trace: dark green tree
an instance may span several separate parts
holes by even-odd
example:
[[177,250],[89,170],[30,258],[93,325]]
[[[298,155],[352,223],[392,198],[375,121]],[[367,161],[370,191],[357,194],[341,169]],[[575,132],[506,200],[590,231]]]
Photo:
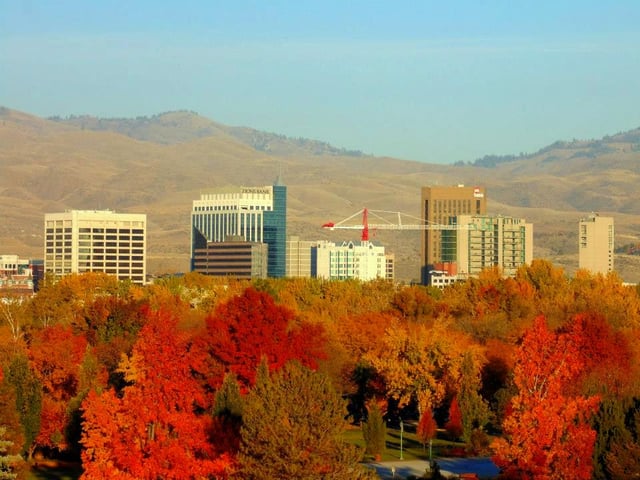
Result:
[[296,362],[291,362],[270,377],[265,368],[259,367],[254,387],[245,398],[240,452],[238,456],[239,468],[238,478],[246,480],[281,479],[318,480],[330,478],[336,480],[352,480],[372,478],[359,464],[362,454],[356,447],[345,443],[342,437],[342,430],[346,408],[341,398],[334,390],[328,377],[302,366]]
[[232,373],[227,373],[225,376],[222,384],[215,396],[214,409],[213,414],[219,417],[223,417],[235,420],[241,420],[242,416],[243,403],[239,387],[236,376]]
[[386,425],[381,410],[375,402],[372,407],[369,409],[367,421],[362,424],[362,432],[366,447],[366,452],[379,458],[384,452],[386,444]]
[[[238,451],[240,443],[240,430],[242,423],[243,402],[236,376],[232,373],[227,373],[224,378],[223,382],[215,397],[213,410],[214,422],[215,427],[219,433],[216,443],[221,450],[235,455]],[[264,368],[268,368],[263,362]]]
[[[627,402],[626,408],[607,402],[606,407],[614,412],[611,416],[613,420],[604,425],[613,432],[610,436],[607,450],[601,453],[601,457],[596,457],[596,467],[600,467],[596,478],[605,478],[615,480],[624,480],[634,478],[640,478],[640,402],[637,398],[631,402]],[[620,413],[621,409],[625,411],[622,419]]]
[[594,447],[594,462],[593,479],[603,480],[611,477],[607,473],[606,456],[611,450],[613,444],[618,443],[629,444],[633,442],[632,434],[627,428],[625,420],[629,406],[629,402],[622,399],[614,398],[607,398],[602,401],[599,409],[593,420],[593,426],[596,433],[596,441]]
[[16,406],[23,432],[24,438],[23,452],[29,459],[33,455],[34,441],[40,430],[40,417],[42,406],[42,388],[38,380],[29,367],[27,358],[23,356],[17,356],[11,363],[8,370],[8,374],[5,380],[13,386],[15,392]]
[[491,412],[489,406],[479,393],[481,386],[480,373],[475,369],[471,354],[465,354],[461,368],[461,383],[460,390],[457,397],[462,416],[462,424],[463,430],[462,437],[465,442],[470,442],[473,431],[478,429],[482,430],[489,422],[491,418]]

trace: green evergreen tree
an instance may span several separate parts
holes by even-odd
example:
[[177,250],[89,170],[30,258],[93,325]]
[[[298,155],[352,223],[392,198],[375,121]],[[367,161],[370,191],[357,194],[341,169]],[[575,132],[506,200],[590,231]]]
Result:
[[317,480],[330,478],[336,480],[352,480],[372,478],[359,464],[362,454],[356,447],[345,443],[342,437],[342,430],[346,408],[341,398],[334,390],[328,377],[302,366],[294,361],[269,377],[264,368],[259,368],[255,386],[245,398],[240,452],[238,456],[240,470],[237,477],[246,480],[280,479]]
[[366,452],[375,456],[381,456],[384,452],[386,444],[386,425],[381,411],[378,405],[374,403],[372,407],[369,411],[367,421],[362,424],[362,430],[366,448]]
[[606,455],[612,451],[612,446],[617,443],[629,445],[633,442],[632,432],[629,431],[625,423],[626,415],[630,405],[628,400],[613,398],[607,398],[602,401],[599,410],[593,420],[593,427],[597,434],[594,449],[594,463],[593,478],[600,480],[608,479]]
[[215,396],[215,400],[213,413],[215,416],[238,420],[242,419],[242,408],[243,410],[242,399],[238,383],[236,377],[233,373],[227,373],[224,378],[223,383]]
[[40,430],[40,417],[42,405],[42,389],[39,382],[29,367],[27,357],[20,356],[15,358],[10,364],[6,381],[12,385],[15,391],[16,403],[16,411],[18,412],[25,440],[22,451],[30,459],[33,453],[34,441]]
[[601,411],[605,420],[596,426],[604,431],[598,431],[597,441],[600,440],[600,435],[604,432],[603,439],[603,444],[607,442],[607,449],[602,451],[599,456],[594,455],[595,470],[598,475],[593,478],[603,478],[615,480],[624,480],[638,477],[640,470],[640,399],[623,402],[610,400],[604,402]]
[[480,373],[475,370],[471,354],[465,354],[461,368],[461,385],[459,393],[457,397],[462,417],[462,425],[463,429],[462,438],[468,444],[471,440],[473,431],[477,429],[482,430],[489,422],[491,418],[491,412],[488,404],[482,397],[479,392],[481,387]]

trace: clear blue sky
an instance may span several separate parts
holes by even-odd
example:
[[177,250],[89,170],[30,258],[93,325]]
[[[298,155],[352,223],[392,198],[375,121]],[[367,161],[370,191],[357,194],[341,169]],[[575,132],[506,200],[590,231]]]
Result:
[[595,138],[640,126],[640,1],[618,1],[489,1],[266,0],[262,1],[64,0],[0,0],[0,105],[43,116],[78,114],[127,117],[187,108],[224,124],[247,126],[291,136],[309,137],[373,154],[438,163],[473,160],[486,154],[505,154],[534,151],[558,139]]

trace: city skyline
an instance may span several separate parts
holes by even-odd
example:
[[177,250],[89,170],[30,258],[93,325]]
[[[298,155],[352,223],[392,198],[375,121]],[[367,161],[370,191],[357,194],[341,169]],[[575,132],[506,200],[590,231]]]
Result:
[[639,29],[640,5],[626,0],[606,6],[594,1],[542,2],[527,5],[502,2],[392,2],[327,2],[312,4],[283,1],[266,5],[255,2],[153,2],[89,4],[72,0],[57,4],[25,3],[8,0],[0,20],[0,61],[6,73],[0,79],[0,105],[44,116],[86,114],[104,117],[134,117],[184,108],[229,125],[241,125],[289,136],[311,138],[376,155],[435,163],[467,162],[489,154],[530,153],[558,140],[595,138],[640,126],[640,114],[636,108],[640,95],[632,79],[640,75]]

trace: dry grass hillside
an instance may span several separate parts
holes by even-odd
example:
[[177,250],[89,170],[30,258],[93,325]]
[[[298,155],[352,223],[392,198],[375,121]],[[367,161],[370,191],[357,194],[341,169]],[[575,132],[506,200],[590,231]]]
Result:
[[[289,233],[306,238],[358,239],[358,231],[326,232],[319,225],[348,217],[365,206],[371,209],[397,211],[419,216],[421,185],[480,184],[487,186],[490,213],[522,216],[534,223],[535,256],[549,259],[572,273],[577,266],[577,220],[592,211],[616,217],[616,244],[639,243],[640,227],[635,207],[640,201],[640,194],[635,187],[639,181],[640,137],[636,130],[594,142],[557,143],[532,155],[455,166],[433,165],[388,158],[374,157],[339,149],[318,141],[291,138],[240,127],[228,127],[186,111],[132,119],[98,119],[90,117],[44,119],[0,107],[0,253],[15,253],[25,256],[42,256],[43,213],[72,209],[110,208],[121,212],[147,212],[149,224],[149,271],[156,273],[183,271],[188,267],[190,202],[202,192],[228,186],[271,184],[280,171],[288,187]],[[399,280],[419,278],[418,232],[374,232],[375,236],[397,255]],[[616,259],[621,276],[628,281],[640,281],[640,258],[620,255]]]

